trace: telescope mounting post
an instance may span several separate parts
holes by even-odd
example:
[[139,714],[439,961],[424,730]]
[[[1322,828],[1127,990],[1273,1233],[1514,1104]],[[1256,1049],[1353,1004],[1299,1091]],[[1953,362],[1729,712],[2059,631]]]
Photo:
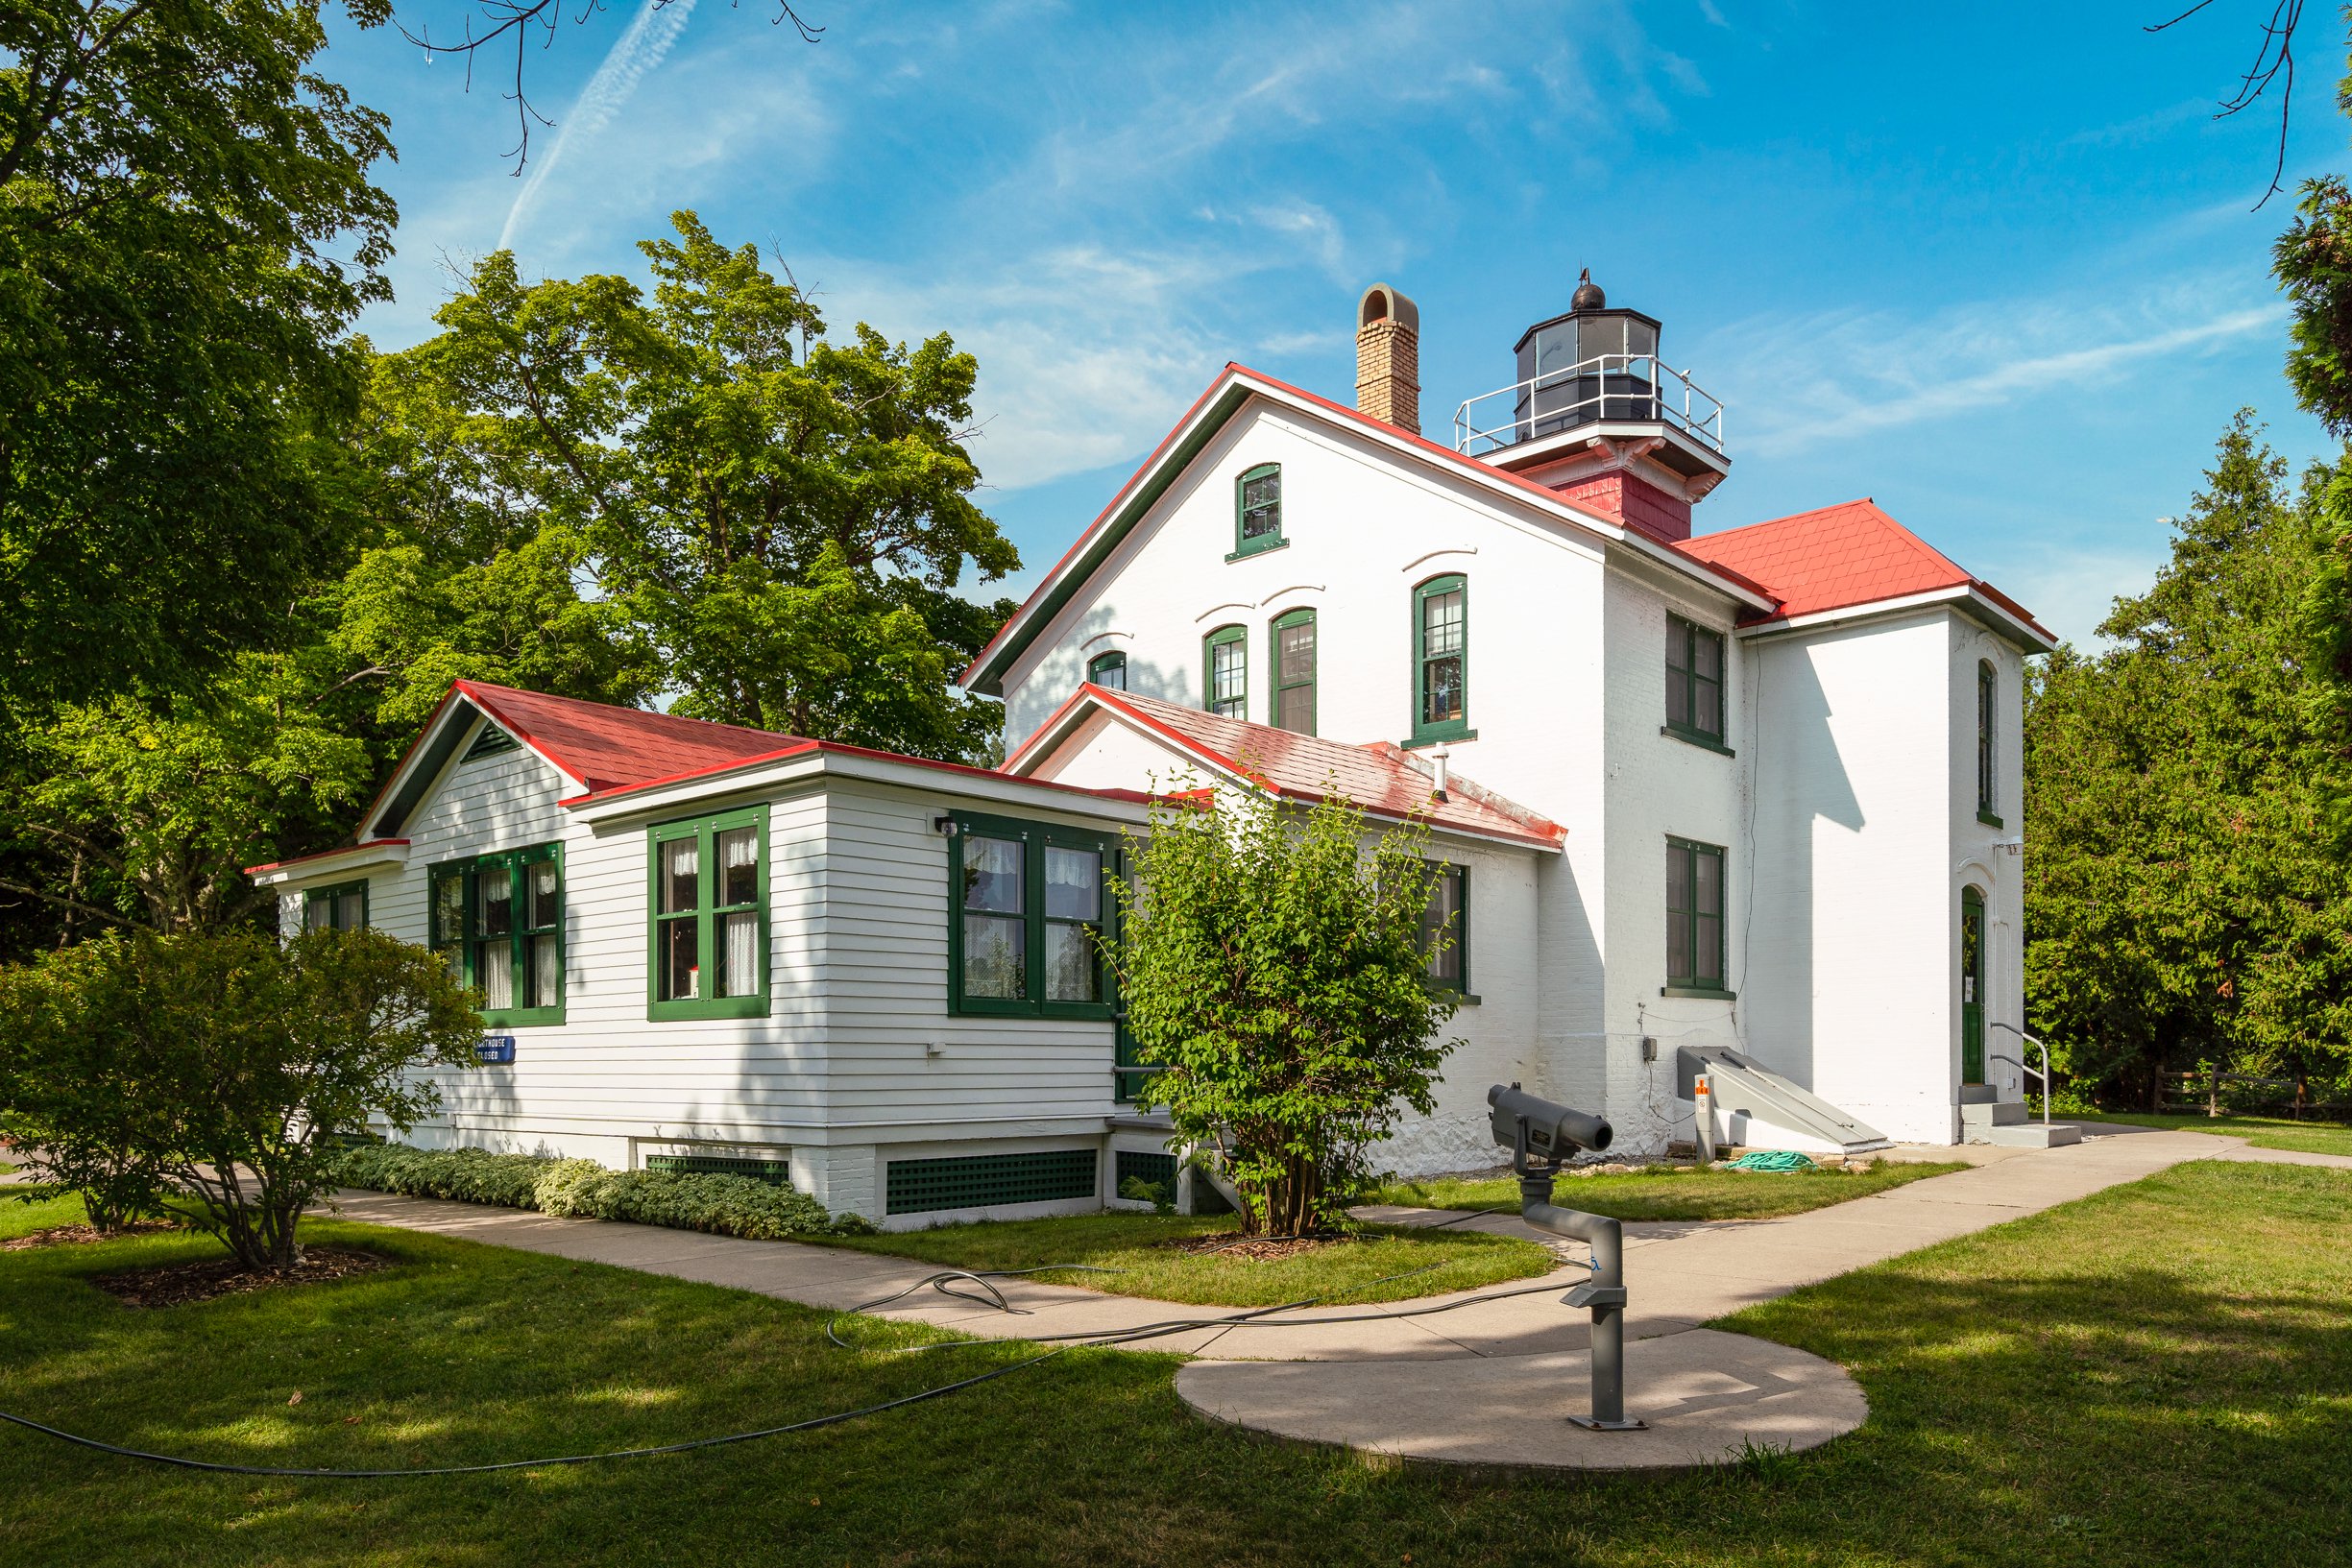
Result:
[[1588,1243],[1592,1250],[1592,1277],[1564,1295],[1564,1304],[1591,1311],[1589,1415],[1567,1414],[1568,1421],[1590,1430],[1607,1432],[1646,1430],[1646,1422],[1625,1416],[1623,1390],[1623,1315],[1627,1298],[1623,1273],[1622,1230],[1619,1220],[1552,1203],[1560,1162],[1556,1156],[1534,1162],[1529,1155],[1526,1115],[1516,1116],[1513,1167],[1520,1184],[1523,1220],[1533,1226]]

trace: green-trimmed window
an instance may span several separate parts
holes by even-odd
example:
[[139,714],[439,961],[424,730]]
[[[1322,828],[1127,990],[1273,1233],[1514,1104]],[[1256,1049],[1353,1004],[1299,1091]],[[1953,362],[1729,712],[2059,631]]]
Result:
[[1666,727],[1669,732],[1720,745],[1724,737],[1723,701],[1724,636],[1679,616],[1668,615],[1666,643]]
[[1239,626],[1225,626],[1213,631],[1203,639],[1204,708],[1218,715],[1246,720],[1248,716],[1248,673],[1246,630]]
[[1116,840],[1103,833],[1053,825],[961,813],[950,818],[950,1009],[959,1013],[1109,1019],[1113,1013],[1111,977],[1099,941],[1111,929],[1113,903],[1107,881],[1115,865]]
[[1416,744],[1473,737],[1467,718],[1467,579],[1458,573],[1430,579],[1414,589],[1413,625],[1416,690],[1412,741]]
[[1667,839],[1667,991],[1728,994],[1725,955],[1725,851],[1720,847],[1676,838]]
[[565,977],[563,870],[560,845],[547,844],[435,866],[429,874],[430,942],[459,980],[482,991],[484,1022],[500,1026],[563,1023]]
[[1270,717],[1276,727],[1312,736],[1316,732],[1317,660],[1317,621],[1315,610],[1302,608],[1286,613],[1272,623],[1270,660],[1274,685]]
[[1429,891],[1421,921],[1422,950],[1429,955],[1430,983],[1443,990],[1469,993],[1469,945],[1468,867],[1442,862],[1429,864]]
[[648,1016],[652,1020],[761,1016],[768,1011],[767,868],[767,810],[761,806],[665,824],[650,829],[650,958]]
[[330,929],[349,931],[364,929],[368,922],[368,884],[364,880],[327,887],[310,889],[305,896],[303,929],[308,930]]
[[1238,478],[1236,492],[1236,558],[1282,545],[1281,508],[1281,471],[1278,464],[1263,464],[1249,469]]
[[1990,662],[1980,661],[1977,669],[1976,691],[1976,740],[1977,813],[1979,820],[1996,827],[2002,826],[1997,811],[1995,727],[1997,708],[1998,686],[1996,673]]
[[1109,689],[1128,690],[1128,655],[1123,651],[1113,650],[1096,656],[1090,660],[1087,668],[1087,679],[1090,683]]

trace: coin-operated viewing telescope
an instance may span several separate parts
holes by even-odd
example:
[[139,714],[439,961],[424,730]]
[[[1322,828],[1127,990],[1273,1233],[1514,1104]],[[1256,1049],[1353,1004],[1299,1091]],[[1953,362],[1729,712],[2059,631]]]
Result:
[[1601,1118],[1539,1098],[1515,1083],[1490,1088],[1491,1129],[1497,1144],[1511,1149],[1522,1194],[1521,1218],[1531,1225],[1590,1244],[1592,1278],[1564,1295],[1564,1304],[1590,1309],[1590,1414],[1566,1418],[1595,1432],[1643,1430],[1647,1423],[1625,1417],[1623,1398],[1623,1314],[1627,1299],[1623,1276],[1621,1225],[1617,1219],[1556,1206],[1551,1200],[1559,1168],[1580,1149],[1607,1151],[1614,1135],[1609,1122]]

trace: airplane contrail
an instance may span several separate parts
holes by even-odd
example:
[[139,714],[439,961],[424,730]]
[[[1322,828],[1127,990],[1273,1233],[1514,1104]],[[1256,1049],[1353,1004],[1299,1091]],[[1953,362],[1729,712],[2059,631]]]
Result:
[[537,193],[560,164],[573,133],[593,134],[610,123],[633,95],[643,79],[660,64],[682,33],[697,0],[647,0],[611,49],[566,116],[549,152],[530,170],[508,213],[497,248],[508,250]]

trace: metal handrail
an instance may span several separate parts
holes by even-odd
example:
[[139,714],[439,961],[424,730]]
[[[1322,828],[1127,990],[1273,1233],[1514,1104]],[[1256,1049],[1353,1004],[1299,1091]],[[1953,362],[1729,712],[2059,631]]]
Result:
[[2044,1104],[2042,1120],[2046,1129],[2051,1122],[2050,1105],[2053,1093],[2049,1050],[2047,1044],[2018,1027],[1995,1021],[1992,1027],[2007,1030],[2041,1051],[2043,1064],[2039,1072],[2018,1059],[2002,1057],[1995,1058],[2015,1060],[2022,1073],[2031,1073],[2041,1080]]
[[[1642,401],[1655,407],[1655,418],[1679,428],[1720,453],[1723,449],[1724,404],[1690,381],[1686,374],[1664,364],[1655,354],[1600,354],[1575,365],[1467,398],[1458,406],[1454,419],[1456,448],[1466,455],[1477,456],[1526,441],[1538,423],[1561,430],[1602,421],[1610,402]],[[1580,379],[1592,379],[1599,390],[1574,402],[1537,411],[1537,394]],[[1510,398],[1508,420],[1482,428],[1478,421],[1494,417],[1491,411],[1472,414],[1480,405]],[[1641,383],[1647,391],[1629,391],[1627,381]],[[1592,410],[1588,418],[1574,418],[1584,410]],[[1680,408],[1673,401],[1679,390]]]

